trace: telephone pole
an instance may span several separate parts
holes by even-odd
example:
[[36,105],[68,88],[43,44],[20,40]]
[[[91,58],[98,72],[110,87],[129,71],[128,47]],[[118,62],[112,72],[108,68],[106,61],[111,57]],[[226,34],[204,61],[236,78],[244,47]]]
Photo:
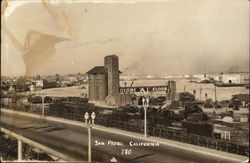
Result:
[[217,102],[217,94],[216,85],[215,88],[215,102]]
[[200,102],[202,99],[201,100],[202,97],[202,86],[200,86]]

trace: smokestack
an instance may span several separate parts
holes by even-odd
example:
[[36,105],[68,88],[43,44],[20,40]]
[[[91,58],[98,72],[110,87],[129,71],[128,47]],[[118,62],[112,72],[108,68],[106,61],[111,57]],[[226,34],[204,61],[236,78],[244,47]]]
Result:
[[55,75],[56,81],[59,81],[59,77],[60,79],[59,74],[57,74]]
[[195,99],[196,99],[196,90],[193,90],[193,94]]
[[221,75],[219,77],[219,81],[222,82],[223,74],[223,72],[221,72]]
[[41,80],[41,79],[40,75],[37,75],[36,80]]

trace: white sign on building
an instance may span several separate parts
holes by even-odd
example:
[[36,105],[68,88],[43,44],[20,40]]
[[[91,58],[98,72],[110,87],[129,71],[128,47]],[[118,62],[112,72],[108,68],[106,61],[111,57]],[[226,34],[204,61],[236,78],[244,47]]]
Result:
[[35,82],[35,86],[38,87],[43,87],[43,80],[36,80]]
[[223,74],[215,77],[215,80],[220,81],[224,83],[237,83],[235,84],[241,83],[241,76],[238,74]]

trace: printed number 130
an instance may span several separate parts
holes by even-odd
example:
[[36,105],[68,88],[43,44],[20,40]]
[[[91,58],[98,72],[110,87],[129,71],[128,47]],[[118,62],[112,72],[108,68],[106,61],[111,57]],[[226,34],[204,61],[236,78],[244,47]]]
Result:
[[122,149],[122,155],[131,155],[132,153],[132,149]]

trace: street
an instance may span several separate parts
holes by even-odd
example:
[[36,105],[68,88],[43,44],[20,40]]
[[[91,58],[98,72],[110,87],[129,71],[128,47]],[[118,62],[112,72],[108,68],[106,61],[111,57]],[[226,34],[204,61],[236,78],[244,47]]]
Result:
[[[75,160],[87,160],[87,149],[88,137],[87,128],[66,124],[61,123],[44,119],[39,119],[25,116],[21,115],[16,115],[2,112],[1,117],[1,121],[2,127],[24,136],[39,143],[47,146],[72,158]],[[173,161],[177,162],[182,161],[192,161],[186,158],[182,158],[175,156],[162,144],[155,142],[150,142],[148,143],[139,139],[123,136],[121,135],[98,130],[92,127],[92,157],[94,161],[104,161],[102,162],[110,161],[114,157],[119,161],[135,161],[147,163],[163,161]],[[174,152],[177,154],[179,152]]]

